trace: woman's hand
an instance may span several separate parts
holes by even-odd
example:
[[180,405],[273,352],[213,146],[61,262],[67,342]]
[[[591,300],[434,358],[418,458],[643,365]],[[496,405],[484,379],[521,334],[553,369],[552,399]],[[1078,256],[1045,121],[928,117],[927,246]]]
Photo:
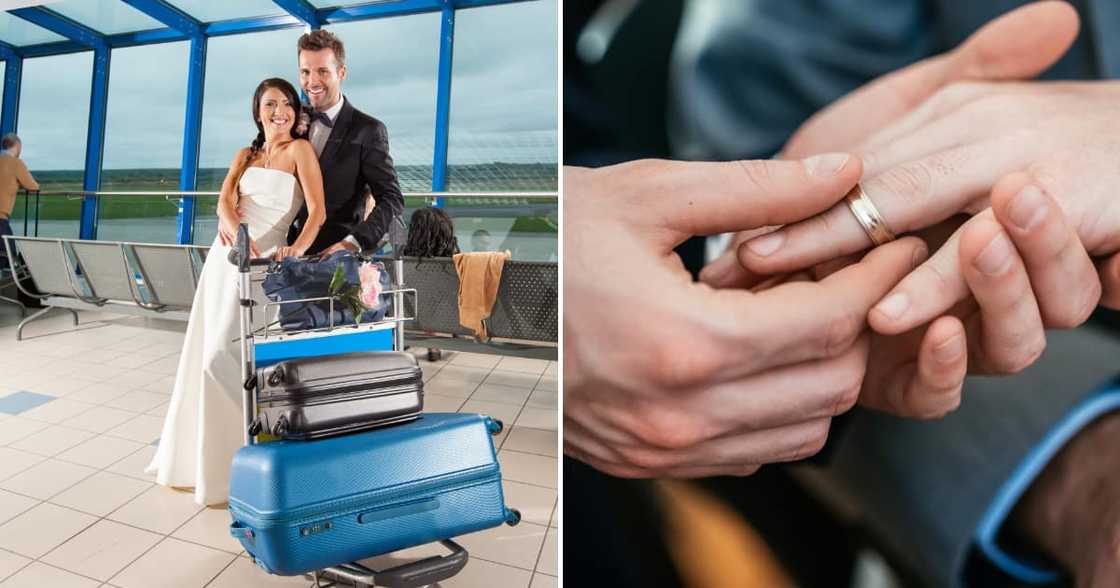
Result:
[[[237,236],[239,226],[239,222],[228,218],[224,215],[219,215],[218,235],[221,244],[230,247],[236,246]],[[260,257],[261,253],[255,241],[250,238],[249,244],[250,252],[253,257]]]
[[281,246],[276,251],[273,257],[278,261],[282,260],[288,257],[301,257],[306,253],[307,247],[299,246]]

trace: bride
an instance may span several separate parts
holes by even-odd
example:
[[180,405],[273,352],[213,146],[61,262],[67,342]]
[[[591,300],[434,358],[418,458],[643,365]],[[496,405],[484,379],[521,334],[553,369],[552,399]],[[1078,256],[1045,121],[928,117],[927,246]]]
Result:
[[[174,487],[194,487],[195,501],[203,505],[221,504],[228,500],[229,470],[233,456],[243,443],[242,401],[239,338],[238,272],[227,259],[241,221],[248,223],[253,257],[302,256],[315,240],[325,216],[322,177],[316,154],[307,138],[307,115],[300,116],[300,102],[294,86],[281,78],[269,78],[259,84],[253,96],[252,115],[259,132],[251,146],[237,151],[223,184],[218,204],[219,230],[203,267],[192,306],[174,387],[159,446],[148,471],[157,473],[157,483]],[[305,202],[309,217],[295,242],[289,246],[286,239],[290,225]]]

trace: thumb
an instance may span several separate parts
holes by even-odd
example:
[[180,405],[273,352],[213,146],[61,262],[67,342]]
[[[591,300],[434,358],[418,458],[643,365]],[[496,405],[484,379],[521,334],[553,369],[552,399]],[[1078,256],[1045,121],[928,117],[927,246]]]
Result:
[[799,129],[783,150],[783,156],[802,157],[807,154],[840,149],[850,149],[917,106],[942,88],[952,83],[966,80],[991,81],[1034,77],[1058,60],[1070,47],[1078,33],[1079,19],[1075,10],[1064,1],[1052,0],[1028,5],[1010,12],[990,22],[974,33],[953,51],[926,59],[881,77],[856,90],[815,115]]
[[856,184],[862,173],[862,163],[857,157],[842,153],[831,153],[811,157],[801,161],[758,160],[723,162],[642,161],[616,167],[631,167],[624,175],[630,180],[637,212],[649,219],[650,225],[663,230],[664,246],[674,247],[688,238],[789,223],[810,217],[829,208],[838,201]]

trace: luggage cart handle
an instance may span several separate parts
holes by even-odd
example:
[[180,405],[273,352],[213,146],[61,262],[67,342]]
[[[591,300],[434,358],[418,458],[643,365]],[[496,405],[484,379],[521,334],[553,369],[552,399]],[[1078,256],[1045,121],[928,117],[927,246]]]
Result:
[[465,566],[469,558],[468,552],[461,546],[450,539],[439,542],[452,553],[441,556],[434,556],[381,571],[372,570],[358,564],[344,564],[323,570],[329,574],[351,582],[358,582],[388,588],[417,588],[434,584],[452,577],[459,573]]

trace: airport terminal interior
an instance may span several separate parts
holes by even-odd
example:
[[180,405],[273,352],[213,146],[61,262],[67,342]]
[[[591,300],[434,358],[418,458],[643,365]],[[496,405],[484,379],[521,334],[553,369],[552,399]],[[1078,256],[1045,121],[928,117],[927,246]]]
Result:
[[[64,312],[30,324],[22,342],[14,340],[19,314],[11,305],[0,306],[0,452],[0,587],[202,587],[309,586],[305,578],[269,576],[258,570],[229,533],[229,514],[225,508],[203,508],[194,503],[192,494],[156,485],[144,470],[153,456],[169,401],[185,323],[84,311],[76,330]],[[557,585],[557,367],[555,362],[471,353],[446,353],[439,362],[426,361],[426,349],[416,349],[425,378],[425,410],[476,412],[502,419],[507,428],[496,438],[507,504],[520,509],[524,519],[516,527],[503,526],[458,538],[471,555],[463,572],[440,585],[451,587],[548,587]],[[439,547],[425,546],[365,562],[375,569],[441,552]]]
[[[545,588],[558,585],[558,435],[556,337],[558,198],[556,0],[237,0],[13,0],[0,13],[0,133],[19,133],[23,159],[42,189],[18,194],[10,219],[15,236],[53,247],[56,262],[29,269],[47,299],[55,309],[20,326],[39,309],[18,307],[11,272],[0,274],[0,319],[0,587],[200,587],[313,586],[314,577],[269,575],[259,569],[230,533],[230,514],[225,507],[201,508],[190,493],[158,485],[145,470],[158,446],[187,326],[186,307],[157,300],[161,287],[193,292],[203,248],[215,240],[217,194],[233,154],[256,135],[249,104],[259,81],[276,75],[298,84],[296,41],[304,32],[327,28],[345,41],[348,73],[342,92],[353,105],[385,122],[407,217],[417,209],[433,205],[448,211],[462,252],[507,250],[530,274],[551,276],[550,284],[534,277],[521,285],[521,296],[550,318],[513,331],[541,353],[472,352],[470,344],[430,356],[427,345],[403,340],[423,370],[425,411],[483,413],[505,423],[495,441],[506,505],[521,511],[520,525],[501,526],[455,538],[470,554],[465,568],[439,586]],[[196,256],[183,267],[145,261],[126,243],[163,245]],[[115,250],[115,268],[71,265],[80,243],[102,243]],[[361,562],[378,570],[442,553],[436,543]],[[97,296],[95,282],[108,276],[125,289],[117,296]],[[418,288],[421,303],[448,296],[454,309],[455,291]],[[63,280],[50,287],[44,270]],[[450,334],[434,326],[423,333]]]

